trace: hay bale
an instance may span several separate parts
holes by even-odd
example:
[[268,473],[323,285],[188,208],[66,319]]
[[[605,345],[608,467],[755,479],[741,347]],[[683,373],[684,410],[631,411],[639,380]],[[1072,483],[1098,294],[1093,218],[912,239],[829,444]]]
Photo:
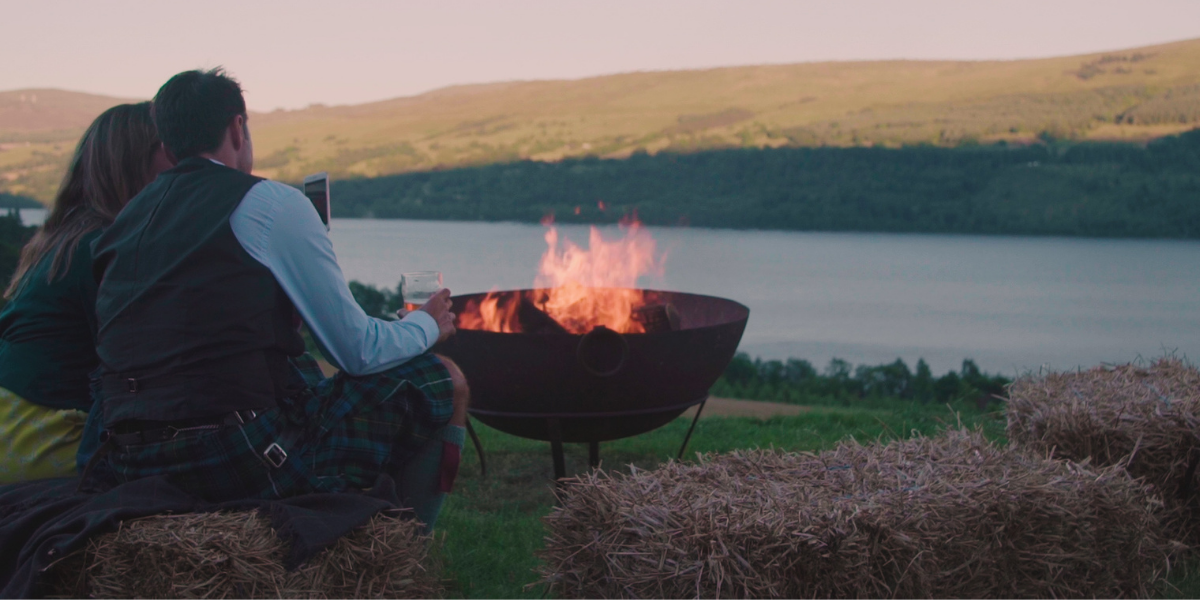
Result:
[[1007,437],[1033,450],[1076,461],[1091,460],[1094,465],[1123,465],[1135,477],[1144,478],[1165,503],[1167,532],[1192,544],[1200,543],[1200,511],[1197,507],[1192,461],[1200,460],[1200,370],[1176,358],[1161,358],[1146,367],[1131,364],[1099,367],[1084,371],[1030,375],[1017,379],[1009,388]]
[[596,472],[572,479],[561,494],[561,505],[544,519],[549,531],[540,574],[551,595],[566,597],[1144,597],[1151,594],[1167,565],[1171,544],[1165,540],[1155,513],[1159,503],[1121,468],[1100,469],[1037,457],[1012,447],[996,447],[977,433],[952,431],[943,436],[864,446],[852,441],[817,455],[757,450],[705,456],[696,464],[672,462],[656,470],[614,475]]
[[118,531],[93,538],[85,550],[55,565],[46,577],[50,596],[117,598],[419,598],[440,596],[443,590],[438,561],[430,556],[431,540],[416,521],[380,514],[292,573],[286,572],[282,564],[287,548],[257,511],[156,516],[126,521]]

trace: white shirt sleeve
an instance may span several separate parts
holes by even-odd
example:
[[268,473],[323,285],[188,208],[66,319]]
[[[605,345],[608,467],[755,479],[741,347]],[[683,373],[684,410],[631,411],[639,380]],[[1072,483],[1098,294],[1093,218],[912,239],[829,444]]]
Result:
[[424,352],[437,341],[439,333],[436,321],[427,313],[416,310],[397,322],[368,317],[353,298],[339,265],[326,229],[310,202],[299,190],[277,182],[263,180],[252,187],[230,218],[230,225],[237,240],[253,258],[268,268],[292,302],[335,366],[354,376],[377,373],[399,365]]

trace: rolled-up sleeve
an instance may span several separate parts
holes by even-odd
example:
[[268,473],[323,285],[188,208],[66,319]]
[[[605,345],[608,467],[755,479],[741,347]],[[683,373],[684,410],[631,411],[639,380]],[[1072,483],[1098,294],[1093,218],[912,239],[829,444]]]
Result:
[[346,373],[356,376],[373,374],[395,367],[424,352],[437,341],[439,333],[436,321],[427,313],[415,311],[398,321],[386,321],[368,316],[353,298],[336,258],[331,240],[315,209],[299,190],[278,182],[262,181],[252,188],[230,218],[230,224],[237,239],[252,257],[270,270],[332,362]]

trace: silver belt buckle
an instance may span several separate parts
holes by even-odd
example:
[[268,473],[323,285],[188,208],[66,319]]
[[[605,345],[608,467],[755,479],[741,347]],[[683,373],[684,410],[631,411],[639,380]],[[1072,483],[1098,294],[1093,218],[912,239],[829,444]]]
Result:
[[273,468],[280,468],[286,461],[289,455],[279,445],[278,443],[271,443],[262,453],[262,455]]

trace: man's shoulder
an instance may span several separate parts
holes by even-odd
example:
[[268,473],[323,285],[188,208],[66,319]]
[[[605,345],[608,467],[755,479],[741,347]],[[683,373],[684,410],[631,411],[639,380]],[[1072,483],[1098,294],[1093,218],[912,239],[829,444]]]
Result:
[[243,207],[248,203],[256,205],[267,206],[277,209],[286,209],[309,204],[307,197],[299,190],[291,185],[267,179],[262,179],[248,190],[242,202]]
[[265,196],[295,199],[306,199],[302,192],[294,186],[268,179],[262,179],[251,189],[251,193],[259,194]]
[[[295,234],[300,231],[305,235],[316,226],[324,232],[324,228],[309,199],[298,189],[290,185],[274,181],[263,179],[248,191],[237,209],[230,217],[236,231],[251,226],[262,229],[261,236],[274,235],[267,232],[285,230]],[[318,225],[313,226],[312,220],[316,221]]]

